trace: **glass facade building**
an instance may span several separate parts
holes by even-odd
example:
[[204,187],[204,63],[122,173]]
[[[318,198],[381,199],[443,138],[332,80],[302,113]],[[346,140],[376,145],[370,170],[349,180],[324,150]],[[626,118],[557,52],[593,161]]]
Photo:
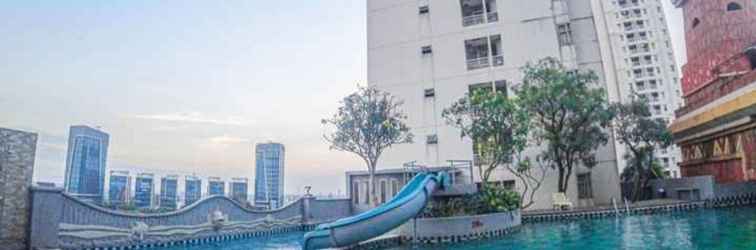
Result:
[[262,144],[257,144],[255,148],[256,155],[255,184],[255,204],[268,204],[271,209],[279,208],[283,205],[284,199],[284,165],[285,149],[283,144],[277,143],[264,143]]
[[232,181],[231,188],[232,198],[237,201],[243,204],[247,204],[248,198],[247,191],[248,193],[248,180],[245,178],[234,178]]
[[135,183],[135,191],[134,204],[139,208],[150,208],[152,205],[152,199],[154,187],[154,175],[150,174],[141,174],[137,176]]
[[131,178],[128,171],[111,171],[109,182],[109,196],[108,196],[110,204],[116,206],[124,204],[128,202],[130,197]]
[[71,126],[69,131],[68,146],[64,184],[64,188],[66,192],[87,200],[102,201],[104,194],[106,164],[109,141],[109,135],[99,130],[85,126]]
[[197,177],[193,176],[187,176],[185,180],[185,207],[186,205],[190,205],[193,203],[197,201],[201,198],[201,184],[202,180]]
[[225,195],[225,182],[216,177],[212,177],[208,178],[208,195]]
[[160,207],[162,208],[177,209],[177,202],[178,176],[167,176],[161,179],[160,202]]

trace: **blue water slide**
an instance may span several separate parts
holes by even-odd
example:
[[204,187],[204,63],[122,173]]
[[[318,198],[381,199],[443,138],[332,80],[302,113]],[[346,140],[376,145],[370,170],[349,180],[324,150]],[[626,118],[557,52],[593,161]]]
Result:
[[445,171],[437,174],[429,173],[419,173],[408,183],[389,201],[375,208],[351,217],[344,218],[330,223],[320,225],[315,230],[305,234],[303,248],[306,250],[339,247],[345,247],[380,236],[401,225],[413,218],[422,211],[434,191],[448,185],[449,179]]

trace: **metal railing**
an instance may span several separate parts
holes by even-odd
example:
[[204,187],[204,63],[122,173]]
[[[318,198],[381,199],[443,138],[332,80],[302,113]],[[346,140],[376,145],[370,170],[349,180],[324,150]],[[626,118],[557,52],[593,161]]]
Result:
[[498,12],[491,12],[487,14],[487,22],[497,22],[499,19]]
[[463,26],[465,27],[480,24],[485,23],[485,15],[483,14],[474,14],[476,15],[464,16],[463,19]]
[[462,23],[464,27],[481,24],[485,23],[496,22],[500,19],[499,18],[498,12],[490,12],[488,13],[477,13],[463,17]]
[[490,62],[489,57],[481,57],[479,58],[467,60],[467,66],[468,70],[472,70],[489,67],[490,66]]
[[501,55],[497,56],[494,56],[493,58],[493,62],[494,66],[500,66],[504,64],[504,57]]

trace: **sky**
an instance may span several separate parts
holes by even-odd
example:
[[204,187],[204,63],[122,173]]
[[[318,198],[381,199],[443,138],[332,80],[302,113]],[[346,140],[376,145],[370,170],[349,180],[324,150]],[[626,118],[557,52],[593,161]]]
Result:
[[[286,145],[286,193],[297,193],[305,186],[312,186],[315,193],[344,193],[344,171],[364,169],[364,164],[355,155],[331,150],[321,137],[326,130],[319,122],[337,110],[340,99],[367,82],[366,15],[365,0],[275,1],[150,1],[144,0],[72,1],[0,0],[0,126],[38,133],[39,137],[33,181],[63,182],[68,126],[82,124],[100,128],[110,134],[108,168],[171,173],[194,173],[205,176],[254,178],[253,152],[255,143],[271,141],[280,142]],[[684,62],[681,14],[664,1],[679,62]]]

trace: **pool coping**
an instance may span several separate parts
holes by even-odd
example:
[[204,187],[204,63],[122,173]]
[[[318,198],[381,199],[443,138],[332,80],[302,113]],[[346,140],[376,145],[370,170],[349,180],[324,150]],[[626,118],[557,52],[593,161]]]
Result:
[[[315,228],[319,224],[301,224],[301,225],[262,231],[234,234],[226,234],[196,239],[155,243],[151,243],[123,246],[85,248],[82,250],[130,250],[163,247],[200,245],[219,242],[248,239],[294,232],[306,232]],[[747,206],[756,204],[756,192],[753,193],[729,197],[724,197],[701,201],[682,202],[674,204],[641,206],[629,208],[629,215],[641,215],[681,212],[702,209],[711,209],[731,207]],[[522,224],[563,221],[585,219],[598,219],[628,215],[628,211],[618,212],[612,209],[599,209],[601,210],[555,211],[557,213],[521,214]],[[357,250],[366,249],[382,249],[412,244],[411,240],[398,235],[366,241],[343,249]],[[467,238],[463,241],[493,239],[505,236],[518,231],[520,226],[497,233],[482,234]],[[421,245],[445,244],[457,242],[450,238],[438,240],[429,239],[417,241]]]

